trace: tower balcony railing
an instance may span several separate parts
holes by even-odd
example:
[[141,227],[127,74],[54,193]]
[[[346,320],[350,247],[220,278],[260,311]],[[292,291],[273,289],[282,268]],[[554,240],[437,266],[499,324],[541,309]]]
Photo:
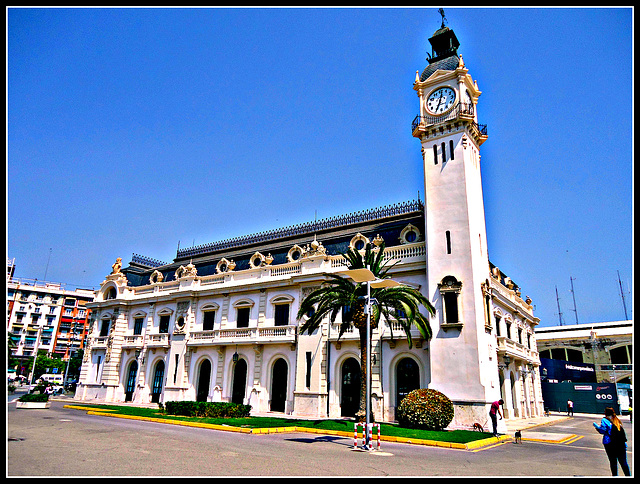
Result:
[[451,111],[441,116],[425,116],[417,115],[412,122],[412,132],[414,132],[420,127],[432,126],[456,119],[469,120],[473,128],[477,131],[480,136],[487,137],[487,125],[483,125],[476,123],[474,119],[475,109],[473,103],[458,103]]

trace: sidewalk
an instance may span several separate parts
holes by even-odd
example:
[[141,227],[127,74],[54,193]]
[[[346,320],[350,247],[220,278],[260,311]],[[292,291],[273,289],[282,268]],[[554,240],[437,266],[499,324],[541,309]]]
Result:
[[563,414],[550,414],[550,416],[542,416],[523,418],[516,418],[506,419],[505,423],[508,432],[511,436],[517,430],[521,430],[530,429],[542,426],[549,425],[571,418]]

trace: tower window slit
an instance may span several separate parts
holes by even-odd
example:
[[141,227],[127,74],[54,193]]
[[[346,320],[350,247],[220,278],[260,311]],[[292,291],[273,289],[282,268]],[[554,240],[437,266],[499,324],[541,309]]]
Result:
[[449,141],[450,151],[450,159],[453,160],[454,160],[454,144],[452,140]]
[[451,236],[450,231],[446,231],[445,236],[446,234],[446,242],[447,250],[447,254],[451,254]]
[[444,142],[441,143],[442,155],[442,162],[445,163],[446,161],[446,146]]
[[433,146],[434,164],[436,165],[438,164],[437,149],[437,145],[433,145]]

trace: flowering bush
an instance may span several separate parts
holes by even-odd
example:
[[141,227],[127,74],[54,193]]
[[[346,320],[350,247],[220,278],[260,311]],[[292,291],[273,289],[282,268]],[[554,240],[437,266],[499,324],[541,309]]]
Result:
[[402,401],[396,412],[396,417],[400,425],[404,427],[432,430],[441,430],[447,427],[454,417],[454,408],[452,403],[449,398],[442,393],[433,389],[418,389],[410,392]]

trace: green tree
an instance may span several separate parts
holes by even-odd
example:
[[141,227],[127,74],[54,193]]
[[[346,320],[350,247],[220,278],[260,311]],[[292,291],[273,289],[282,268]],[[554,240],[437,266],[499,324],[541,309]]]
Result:
[[[47,373],[54,373],[54,367],[58,369],[57,373],[63,375],[67,363],[58,357],[48,357],[46,350],[38,350],[36,365],[34,375],[33,382],[36,382],[41,375]],[[33,358],[31,358],[25,363],[26,372],[27,376],[33,367]]]
[[[305,314],[309,317],[300,327],[300,331],[310,334],[320,327],[324,318],[328,316],[331,323],[335,322],[338,314],[342,312],[342,321],[339,328],[339,338],[353,326],[359,331],[361,373],[360,406],[356,416],[359,421],[364,421],[366,413],[366,363],[367,353],[366,324],[367,316],[365,310],[367,287],[366,283],[356,283],[349,278],[334,274],[327,274],[328,280],[319,288],[310,293],[301,303],[297,316],[300,320]],[[372,310],[370,325],[372,330],[378,327],[381,315],[390,323],[391,336],[394,337],[391,326],[395,323],[402,327],[411,349],[412,346],[411,326],[416,325],[423,340],[431,340],[432,332],[428,317],[422,314],[419,306],[424,306],[429,314],[435,314],[435,308],[417,289],[404,285],[395,287],[379,288],[371,288]],[[343,256],[347,259],[349,269],[367,268],[379,279],[389,278],[388,271],[394,266],[384,261],[384,251],[385,247],[384,243],[378,248],[372,248],[371,244],[367,244],[363,253],[352,248]]]

